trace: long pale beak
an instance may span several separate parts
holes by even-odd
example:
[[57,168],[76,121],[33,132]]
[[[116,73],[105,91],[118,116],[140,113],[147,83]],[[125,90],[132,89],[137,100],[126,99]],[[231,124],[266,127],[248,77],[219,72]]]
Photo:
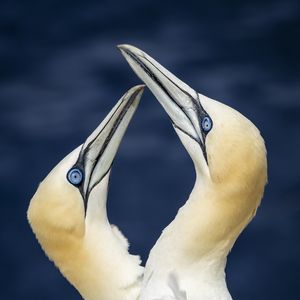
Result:
[[144,89],[144,85],[140,85],[132,88],[125,94],[122,97],[92,134],[90,135],[82,146],[79,156],[77,161],[71,170],[78,169],[82,172],[84,178],[82,182],[78,187],[84,200],[85,208],[86,209],[89,196],[94,187],[99,183],[110,170],[116,153],[129,123],[138,105]]
[[161,65],[147,54],[139,49],[130,45],[119,45],[118,47],[132,68],[138,76],[149,88],[163,107],[171,119],[174,127],[177,128],[193,139],[198,142],[206,157],[205,148],[205,135],[202,130],[200,123],[207,114],[200,103],[199,94],[193,89],[179,79]]

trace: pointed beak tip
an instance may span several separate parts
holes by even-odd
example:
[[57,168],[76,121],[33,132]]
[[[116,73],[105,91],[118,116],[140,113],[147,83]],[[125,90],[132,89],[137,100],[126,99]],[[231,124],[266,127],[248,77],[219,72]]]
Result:
[[135,93],[136,93],[135,99],[136,98],[135,102],[138,103],[139,103],[144,91],[145,87],[145,85],[143,84],[139,84],[141,85],[137,85],[133,88]]
[[130,96],[135,95],[135,97],[141,96],[142,95],[146,85],[144,84],[141,84],[134,86],[130,89],[128,90],[127,94]]
[[124,44],[126,43],[122,44],[118,44],[117,47],[120,49],[124,49],[133,47],[135,47],[129,44]]
[[131,46],[127,44],[120,44],[116,46],[118,47],[117,48],[122,52],[127,52],[125,51],[131,47]]
[[132,100],[132,105],[136,108],[139,103],[141,98],[144,91],[145,86],[144,84],[140,84],[133,87],[129,90],[128,91],[123,97],[123,101],[130,101],[131,98]]
[[143,51],[142,51],[138,48],[132,45],[128,44],[121,44],[117,45],[117,47],[121,52],[124,55],[130,55],[135,54],[133,55],[138,55],[138,56],[143,54]]
[[125,46],[127,45],[125,44],[118,44],[117,47],[119,49],[121,49]]
[[146,86],[145,84],[140,84],[135,86],[135,90],[141,93],[143,93],[144,90]]

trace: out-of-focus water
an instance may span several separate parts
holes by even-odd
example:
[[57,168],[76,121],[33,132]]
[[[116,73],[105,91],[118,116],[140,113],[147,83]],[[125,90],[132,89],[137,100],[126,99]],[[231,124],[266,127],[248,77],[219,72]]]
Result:
[[[255,219],[238,240],[229,257],[227,270],[229,287],[234,299],[300,299],[299,285],[300,253],[299,229],[300,223],[300,181],[299,162],[300,98],[299,71],[300,1],[294,1],[185,1],[92,1],[4,1],[0,1],[0,126],[1,134],[0,157],[1,199],[0,265],[1,299],[81,299],[77,293],[46,258],[34,237],[26,221],[26,208],[38,184],[56,163],[86,138],[125,91],[139,81],[115,47],[118,43],[131,43],[146,51],[199,92],[228,104],[243,113],[260,128],[268,149],[269,181],[262,204]],[[191,161],[174,132],[167,116],[150,92],[146,91],[139,108],[120,147],[112,172],[108,204],[110,220],[120,227],[131,243],[131,252],[140,254],[145,262],[148,253],[163,228],[170,222],[186,199],[193,184],[194,173]]]

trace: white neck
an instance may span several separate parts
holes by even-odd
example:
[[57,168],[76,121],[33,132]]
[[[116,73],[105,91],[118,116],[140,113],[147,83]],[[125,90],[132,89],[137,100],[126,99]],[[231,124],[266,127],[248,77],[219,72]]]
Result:
[[253,210],[242,197],[243,193],[226,186],[216,186],[209,182],[204,182],[199,179],[204,177],[197,176],[197,180],[188,200],[180,209],[174,220],[167,226],[151,251],[146,266],[143,284],[141,300],[153,299],[173,294],[168,285],[168,277],[173,273],[178,279],[179,287],[186,292],[188,300],[227,300],[231,298],[226,286],[225,275],[226,258],[237,237],[253,216]]
[[45,251],[54,262],[71,284],[73,284],[85,300],[97,300],[101,299],[110,300],[137,300],[140,292],[141,277],[143,272],[143,267],[140,266],[140,260],[138,256],[133,256],[128,253],[128,244],[126,239],[117,228],[109,223],[106,212],[106,202],[107,186],[109,173],[95,189],[89,198],[85,221],[85,232],[83,237],[78,237],[68,234],[57,234],[53,240],[44,241],[39,239]]
[[79,272],[80,276],[78,283],[76,287],[85,300],[90,300],[109,299],[113,300],[118,299],[133,300],[137,300],[140,292],[140,285],[143,269],[140,265],[140,260],[138,256],[133,256],[128,253],[128,244],[126,239],[116,227],[112,226],[106,222],[99,227],[94,224],[87,227],[83,244],[82,261]]

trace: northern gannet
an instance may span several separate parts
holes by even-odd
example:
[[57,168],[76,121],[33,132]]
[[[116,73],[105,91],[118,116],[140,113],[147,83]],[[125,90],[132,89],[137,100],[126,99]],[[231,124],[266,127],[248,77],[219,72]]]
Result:
[[139,293],[143,269],[140,265],[140,258],[129,254],[127,241],[117,228],[109,223],[106,210],[106,203],[108,184],[111,166],[119,145],[129,123],[137,107],[145,86],[141,85],[132,88],[122,97],[94,132],[86,139],[85,143],[77,148],[64,158],[48,175],[40,184],[30,203],[28,211],[28,219],[34,233],[44,251],[68,280],[80,293],[85,300],[137,300]]
[[232,299],[226,285],[225,270],[227,255],[241,232],[253,218],[261,201],[267,179],[267,165],[265,144],[257,128],[245,117],[237,111],[223,104],[198,93],[176,77],[143,51],[129,45],[120,45],[119,48],[134,71],[150,89],[170,117],[175,130],[194,163],[196,175],[195,185],[186,203],[178,212],[175,218],[163,231],[150,253],[145,269],[141,295],[141,300],[165,299],[174,299],[169,282],[170,278],[175,278],[181,293],[175,299],[202,300],[227,300]]

